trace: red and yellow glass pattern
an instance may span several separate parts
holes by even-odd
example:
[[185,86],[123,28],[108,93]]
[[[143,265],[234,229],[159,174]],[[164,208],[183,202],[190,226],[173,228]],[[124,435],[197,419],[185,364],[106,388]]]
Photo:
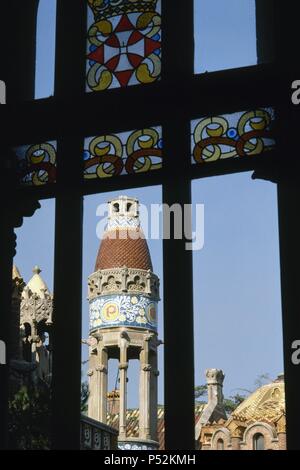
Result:
[[14,150],[17,157],[17,163],[19,179],[21,185],[30,186],[40,186],[54,183],[56,182],[57,144],[56,140],[39,144],[25,145],[15,148]]
[[88,91],[101,91],[109,89],[139,84],[152,83],[159,79],[161,71],[161,0],[88,0],[88,29],[87,74],[86,86]]
[[259,155],[274,148],[275,142],[272,128],[275,121],[274,110],[271,108],[260,108],[260,109],[225,115],[221,115],[212,117],[206,117],[192,121],[191,125],[192,137],[192,163],[206,163],[231,158],[251,156]]
[[103,136],[91,137],[85,139],[84,161],[84,177],[86,180],[90,179],[110,177],[120,175],[142,173],[162,168],[162,136],[161,127],[152,127],[150,128],[117,134],[111,134]]

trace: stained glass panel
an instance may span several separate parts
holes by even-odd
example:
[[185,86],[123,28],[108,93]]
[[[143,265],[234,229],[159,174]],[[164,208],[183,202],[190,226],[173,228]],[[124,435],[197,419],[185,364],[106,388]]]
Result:
[[88,0],[88,33],[87,56],[87,91],[99,91],[139,84],[152,83],[159,79],[161,71],[161,0]]
[[205,117],[192,121],[191,127],[192,135],[192,163],[202,163],[211,162],[223,159],[258,155],[274,148],[275,142],[272,129],[275,119],[274,110],[271,108],[263,108],[253,111],[245,111],[232,114],[209,117]]
[[85,139],[84,162],[84,179],[89,179],[102,178],[128,174],[142,173],[162,168],[162,134],[161,127],[150,127],[152,128],[102,136],[90,137]]
[[17,157],[18,171],[21,185],[32,186],[39,186],[56,182],[56,165],[57,141],[52,141],[39,144],[27,145],[21,146],[14,149]]

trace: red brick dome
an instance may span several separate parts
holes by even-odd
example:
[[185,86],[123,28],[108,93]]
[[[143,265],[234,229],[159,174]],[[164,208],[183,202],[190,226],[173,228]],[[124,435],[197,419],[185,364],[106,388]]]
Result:
[[153,270],[150,254],[147,242],[144,237],[143,231],[139,228],[132,228],[130,229],[121,229],[109,230],[104,236],[100,245],[95,267],[95,271],[99,270],[125,267],[132,268],[148,270]]

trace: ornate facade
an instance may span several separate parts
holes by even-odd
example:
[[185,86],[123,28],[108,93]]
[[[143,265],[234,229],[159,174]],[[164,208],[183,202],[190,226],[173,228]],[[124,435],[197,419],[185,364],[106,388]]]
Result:
[[238,406],[227,420],[214,420],[214,422],[202,427],[198,438],[201,450],[286,450],[285,396],[283,376],[279,376],[274,382],[262,386],[255,391]]
[[12,353],[11,370],[12,382],[17,386],[21,383],[28,380],[36,381],[41,380],[46,384],[50,384],[51,376],[51,337],[53,302],[53,297],[40,274],[41,270],[36,266],[33,270],[33,276],[26,285],[17,267],[13,266],[12,283],[13,287],[12,294]]

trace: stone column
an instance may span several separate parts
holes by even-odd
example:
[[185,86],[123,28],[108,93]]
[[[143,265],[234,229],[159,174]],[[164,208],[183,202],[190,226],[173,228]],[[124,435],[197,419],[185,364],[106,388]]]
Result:
[[278,433],[278,440],[279,446],[279,450],[287,450],[287,446],[286,433],[284,432],[280,433]]
[[98,415],[97,419],[102,423],[106,424],[107,420],[107,384],[108,362],[108,357],[107,348],[101,347],[99,354],[100,364],[96,367],[97,381],[97,401],[99,402],[98,411]]
[[126,439],[126,422],[127,400],[127,372],[128,368],[127,355],[127,341],[125,337],[124,333],[121,333],[120,346],[120,361],[119,365],[120,375],[120,404],[119,435],[119,439]]
[[139,434],[140,439],[151,439],[150,430],[150,409],[151,403],[150,392],[151,370],[150,358],[149,343],[152,337],[152,334],[146,334],[144,342],[144,346],[140,354],[140,394],[139,399],[140,411]]
[[232,446],[232,450],[240,450],[240,448],[241,438],[237,436],[233,436],[231,439]]
[[287,450],[286,428],[286,420],[284,414],[279,420],[277,423],[277,432],[278,440],[279,450]]
[[237,427],[232,427],[231,434],[231,445],[232,450],[244,450],[243,445],[242,445],[245,429],[244,427],[239,426],[239,424],[237,421],[236,426]]
[[96,371],[97,359],[97,355],[94,351],[90,354],[89,359],[89,367],[90,367],[88,372],[89,382],[89,386],[88,409],[88,416],[91,418],[96,420],[98,415],[97,410],[98,407],[97,402],[97,397],[99,401],[99,399],[97,396],[97,378]]
[[150,432],[152,440],[157,440],[157,415],[158,393],[158,375],[159,377],[158,365],[157,352],[152,351],[150,355],[151,374],[150,381]]

